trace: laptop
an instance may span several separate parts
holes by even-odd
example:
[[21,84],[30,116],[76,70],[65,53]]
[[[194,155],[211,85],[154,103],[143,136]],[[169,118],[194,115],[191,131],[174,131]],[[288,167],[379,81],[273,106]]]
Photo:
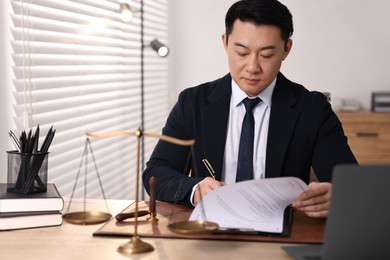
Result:
[[388,165],[339,165],[334,168],[332,180],[333,186],[331,202],[325,231],[323,244],[317,245],[284,246],[282,247],[288,254],[296,259],[314,260],[319,259],[323,260],[334,259],[390,259],[390,164]]

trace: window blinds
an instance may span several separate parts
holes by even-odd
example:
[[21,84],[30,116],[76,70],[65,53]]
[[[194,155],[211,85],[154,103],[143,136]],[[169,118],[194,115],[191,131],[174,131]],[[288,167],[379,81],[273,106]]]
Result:
[[[159,58],[153,50],[143,46],[141,39],[141,16],[138,12],[130,23],[123,23],[120,19],[118,1],[111,0],[12,0],[11,24],[13,72],[14,120],[18,131],[34,128],[39,124],[42,135],[53,125],[56,130],[56,135],[50,148],[48,181],[55,183],[64,197],[69,197],[76,182],[75,197],[81,197],[85,191],[90,198],[100,198],[102,193],[91,153],[82,163],[81,159],[86,141],[86,132],[99,133],[118,131],[135,131],[141,124],[141,49],[144,48],[144,127],[146,132],[161,132],[168,110],[168,59]],[[137,137],[90,138],[94,156],[106,197],[114,199],[135,199],[136,159],[136,147]],[[156,38],[168,44],[168,0],[144,1],[144,45]],[[145,160],[147,160],[157,140],[145,140]],[[141,1],[126,1],[135,10],[140,10]]]

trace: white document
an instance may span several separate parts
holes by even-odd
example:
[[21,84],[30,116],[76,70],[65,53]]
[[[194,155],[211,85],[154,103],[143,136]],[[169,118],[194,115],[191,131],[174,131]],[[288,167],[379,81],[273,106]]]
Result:
[[195,208],[190,216],[190,220],[197,220],[210,221],[219,224],[220,229],[230,228],[275,233],[281,233],[283,230],[283,218],[285,208],[293,202],[303,191],[307,190],[308,185],[298,178],[294,177],[280,177],[278,178],[270,178],[255,180],[244,181],[224,186],[209,192]]

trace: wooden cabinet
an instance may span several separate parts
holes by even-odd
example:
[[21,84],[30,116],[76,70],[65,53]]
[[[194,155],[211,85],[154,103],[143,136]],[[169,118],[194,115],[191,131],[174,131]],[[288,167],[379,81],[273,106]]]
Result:
[[355,156],[360,164],[371,163],[390,163],[390,113],[370,112],[339,112],[337,114],[343,126],[345,133],[348,138],[348,142]]

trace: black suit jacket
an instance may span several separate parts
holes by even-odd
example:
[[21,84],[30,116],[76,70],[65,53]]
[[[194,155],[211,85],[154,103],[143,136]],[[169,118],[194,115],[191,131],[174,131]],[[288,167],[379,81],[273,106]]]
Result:
[[[231,94],[231,77],[229,73],[223,78],[184,90],[180,95],[168,118],[162,134],[186,140],[195,139],[192,156],[189,157],[190,148],[171,144],[164,141],[159,141],[154,150],[143,174],[143,181],[145,188],[149,192],[148,180],[152,175],[157,179],[156,192],[157,200],[176,202],[190,206],[190,196],[193,186],[202,179],[210,175],[201,160],[206,158],[215,170],[217,179],[221,180],[221,175],[224,155]],[[310,167],[312,166],[319,181],[330,181],[332,169],[336,164],[357,162],[349,147],[340,122],[323,93],[309,91],[302,86],[292,82],[279,73],[272,97],[272,103],[270,117],[266,156],[266,178],[284,176],[296,176],[308,183],[310,176]]]

